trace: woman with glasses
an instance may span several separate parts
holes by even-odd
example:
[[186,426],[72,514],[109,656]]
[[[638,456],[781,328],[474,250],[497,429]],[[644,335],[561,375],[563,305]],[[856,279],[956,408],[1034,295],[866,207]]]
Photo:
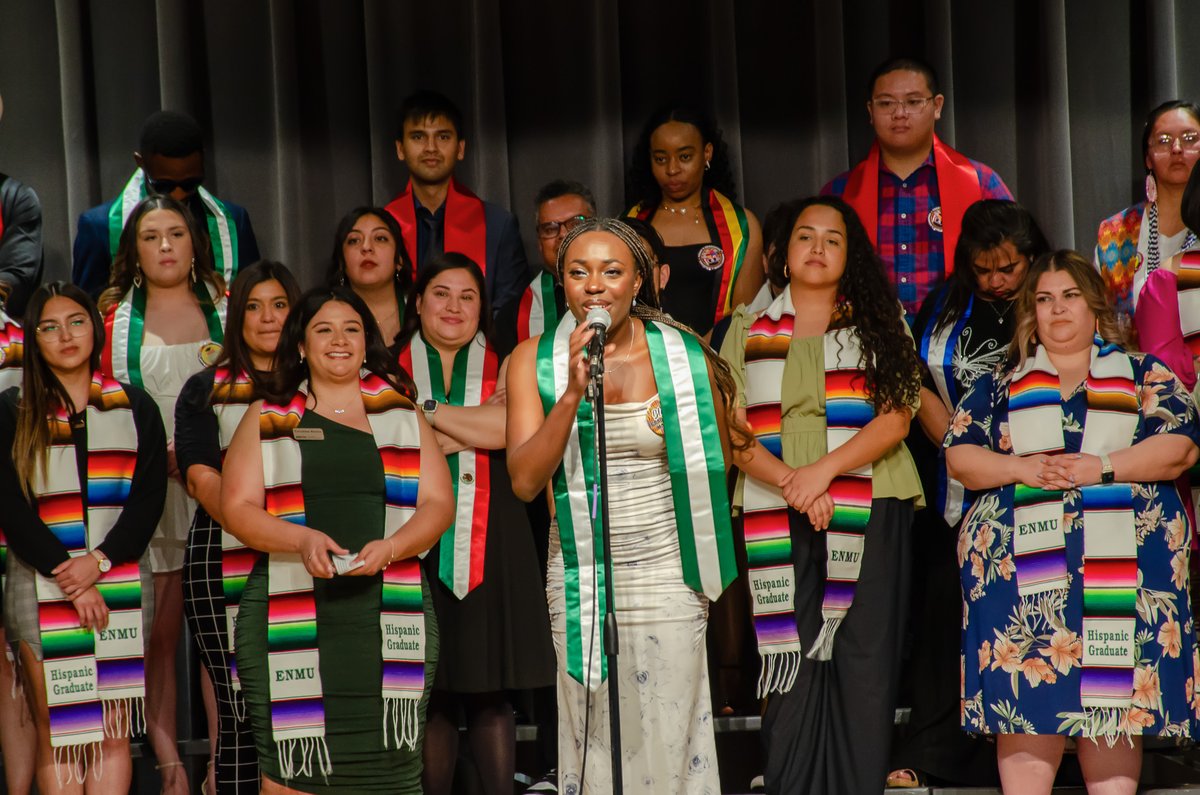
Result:
[[185,793],[189,789],[176,741],[176,653],[184,619],[182,581],[185,549],[195,505],[189,497],[177,465],[173,440],[175,403],[188,377],[217,360],[224,336],[225,282],[213,269],[204,235],[188,209],[171,197],[155,195],[142,200],[134,208],[121,233],[107,288],[97,303],[105,317],[106,333],[101,362],[106,375],[146,390],[158,405],[168,436],[167,499],[148,551],[154,576],[156,612],[147,650],[148,733],[167,793]]
[[1181,198],[1189,177],[1200,154],[1200,106],[1180,100],[1170,100],[1153,109],[1147,117],[1142,136],[1142,151],[1146,174],[1146,198],[1100,223],[1095,254],[1096,263],[1104,280],[1109,300],[1116,305],[1118,320],[1128,331],[1141,293],[1151,275],[1177,253],[1196,244],[1196,234],[1188,230],[1180,215]]
[[736,202],[726,147],[713,121],[693,109],[669,107],[651,116],[639,140],[629,174],[634,204],[627,215],[651,221],[666,245],[666,262],[675,276],[661,295],[663,310],[707,338],[714,324],[733,311],[736,306],[750,302],[765,280],[759,265],[763,243],[757,217]]
[[403,324],[403,312],[413,277],[413,267],[402,243],[400,227],[393,216],[382,208],[362,206],[352,209],[339,221],[326,280],[327,287],[348,286],[362,298],[370,309],[387,347],[397,354],[396,339]]
[[167,467],[165,435],[157,406],[142,389],[105,376],[100,366],[106,331],[90,298],[76,286],[56,281],[35,290],[28,303],[24,326],[32,331],[25,342],[22,390],[8,389],[0,401],[0,502],[10,549],[4,611],[8,639],[20,663],[26,696],[37,732],[37,787],[41,793],[127,793],[132,776],[129,737],[146,725],[144,643],[155,605],[147,547],[164,503]]

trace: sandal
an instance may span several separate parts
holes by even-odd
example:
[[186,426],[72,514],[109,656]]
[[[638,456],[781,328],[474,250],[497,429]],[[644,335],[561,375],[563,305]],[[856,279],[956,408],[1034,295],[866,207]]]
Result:
[[912,769],[905,768],[892,771],[888,775],[886,781],[886,788],[893,789],[909,789],[921,787],[922,783],[917,773]]

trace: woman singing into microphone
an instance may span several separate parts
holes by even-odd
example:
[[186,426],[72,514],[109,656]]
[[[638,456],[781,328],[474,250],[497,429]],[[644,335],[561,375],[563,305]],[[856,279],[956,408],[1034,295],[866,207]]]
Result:
[[[563,791],[602,792],[611,790],[608,701],[598,691],[608,675],[599,629],[606,598],[614,601],[619,631],[623,777],[660,793],[719,789],[705,652],[708,605],[736,575],[725,481],[726,439],[732,384],[727,367],[690,331],[659,311],[651,256],[640,238],[624,223],[611,219],[588,219],[572,230],[561,245],[558,263],[569,313],[555,329],[520,344],[510,358],[508,376],[508,465],[516,495],[531,501],[549,489],[556,518],[551,530],[548,596],[559,675],[559,783]],[[596,308],[610,315],[604,366],[604,406],[608,480],[607,491],[613,582],[603,580],[603,528],[592,522],[597,424],[593,404],[584,399],[589,383],[588,347],[594,328],[579,321]]]

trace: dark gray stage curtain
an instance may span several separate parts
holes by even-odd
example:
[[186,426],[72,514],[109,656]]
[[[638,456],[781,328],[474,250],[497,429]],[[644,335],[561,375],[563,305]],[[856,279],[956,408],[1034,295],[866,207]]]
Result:
[[1036,213],[1055,244],[1090,249],[1098,221],[1140,197],[1142,176],[1139,135],[1146,110],[1168,98],[1200,99],[1200,48],[1186,46],[1185,32],[1200,32],[1200,4],[1186,0],[998,0],[982,4],[941,0],[821,0],[793,3],[723,0],[568,2],[561,0],[447,0],[437,3],[384,0],[0,0],[0,89],[7,109],[0,125],[0,168],[36,187],[45,207],[48,275],[66,276],[78,213],[115,195],[129,174],[142,119],[161,106],[190,112],[207,129],[209,186],[218,195],[249,207],[264,255],[284,260],[310,284],[326,266],[335,221],[353,205],[386,202],[402,188],[406,174],[394,155],[395,111],[401,97],[416,87],[434,87],[457,99],[468,117],[464,183],[518,213],[532,255],[532,195],[548,179],[568,176],[593,185],[604,212],[622,211],[629,157],[644,118],[665,102],[700,104],[712,110],[728,142],[741,199],[760,215],[779,200],[809,194],[864,155],[872,137],[865,112],[865,82],[874,65],[890,54],[922,54],[940,70],[948,103],[939,130],[947,142],[996,168],[1019,199]]

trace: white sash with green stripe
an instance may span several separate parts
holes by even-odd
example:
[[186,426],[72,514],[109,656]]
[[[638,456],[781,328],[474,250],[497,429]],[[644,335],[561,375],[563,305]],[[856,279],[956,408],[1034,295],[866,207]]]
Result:
[[[668,325],[644,321],[651,363],[659,391],[684,582],[710,599],[716,599],[736,575],[723,455],[708,367],[699,340]],[[564,563],[567,612],[567,671],[572,678],[596,691],[607,674],[600,635],[601,618],[610,593],[604,579],[603,549],[600,523],[591,519],[600,512],[593,504],[598,472],[592,404],[581,402],[560,465],[552,480]],[[578,321],[570,313],[559,324],[553,336],[543,334],[539,346],[537,372],[544,410],[547,414],[564,393],[568,384],[569,338]]]
[[[106,321],[108,338],[105,344],[111,353],[111,376],[119,382],[132,384],[139,387],[144,386],[141,368],[141,354],[144,338],[144,319],[146,304],[146,287],[132,287],[112,310]],[[219,344],[223,343],[226,308],[226,296],[216,294],[216,290],[202,281],[193,285],[208,327],[210,341]]]
[[[225,205],[202,186],[198,186],[197,192],[206,209],[206,218],[212,250],[214,271],[223,274],[226,284],[230,284],[236,276],[238,263],[237,258],[238,245],[236,228]],[[120,196],[109,208],[109,231],[110,255],[115,256],[123,228],[136,205],[148,195],[145,176],[142,169],[138,168],[124,187]]]

